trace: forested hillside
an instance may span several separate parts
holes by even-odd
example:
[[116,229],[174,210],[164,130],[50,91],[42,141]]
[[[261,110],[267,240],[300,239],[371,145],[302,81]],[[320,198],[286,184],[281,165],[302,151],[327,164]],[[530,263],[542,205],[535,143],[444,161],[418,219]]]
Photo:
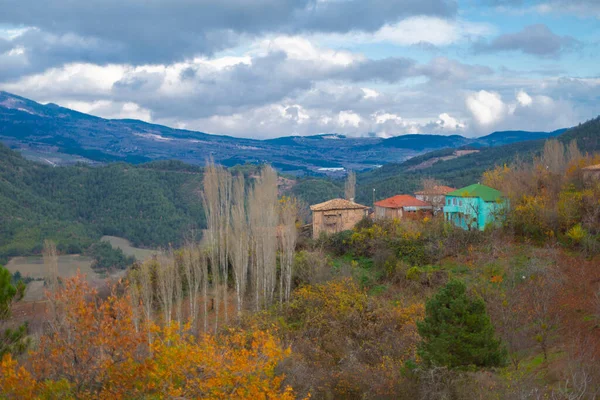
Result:
[[156,162],[135,166],[119,163],[101,167],[91,167],[83,164],[66,167],[51,167],[26,160],[17,153],[0,144],[0,259],[16,255],[40,253],[44,239],[52,239],[56,241],[60,251],[69,253],[80,252],[103,235],[123,236],[138,246],[166,246],[170,243],[179,244],[184,234],[203,225],[204,217],[200,198],[201,178],[200,169],[180,162]]
[[[451,155],[456,149],[449,149],[439,150],[415,157],[401,164],[387,164],[376,170],[359,174],[357,185],[357,200],[369,206],[372,202],[374,188],[376,199],[382,199],[400,193],[411,193],[419,188],[421,180],[426,177],[433,177],[450,186],[459,187],[465,186],[478,181],[484,171],[513,161],[518,158],[523,161],[531,161],[535,155],[539,155],[545,143],[545,139],[520,142],[494,147],[478,148],[479,152],[462,156],[445,161],[438,161],[426,168],[412,170],[415,166],[431,159]],[[566,144],[575,139],[581,151],[592,153],[600,150],[600,117],[594,119],[567,130],[556,138]]]

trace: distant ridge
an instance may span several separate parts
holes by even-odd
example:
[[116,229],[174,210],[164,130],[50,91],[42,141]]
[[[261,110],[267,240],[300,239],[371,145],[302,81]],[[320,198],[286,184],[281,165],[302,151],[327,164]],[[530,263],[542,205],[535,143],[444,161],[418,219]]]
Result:
[[448,148],[497,146],[509,143],[555,136],[564,130],[552,132],[528,132],[524,131],[496,132],[480,138],[468,138],[457,135],[450,136],[426,134],[398,136],[386,139],[375,137],[350,137],[337,133],[326,133],[309,136],[283,136],[279,138],[263,140],[241,138],[173,128],[131,119],[106,119],[71,110],[55,104],[43,105],[23,97],[0,91],[0,141],[19,151],[28,158],[57,165],[80,162],[97,163],[120,162],[140,163],[156,160],[176,159],[192,164],[204,164],[209,157],[227,166],[248,163],[270,163],[282,171],[294,174],[309,174],[336,173],[333,169],[369,170],[388,163],[398,163],[430,151]]

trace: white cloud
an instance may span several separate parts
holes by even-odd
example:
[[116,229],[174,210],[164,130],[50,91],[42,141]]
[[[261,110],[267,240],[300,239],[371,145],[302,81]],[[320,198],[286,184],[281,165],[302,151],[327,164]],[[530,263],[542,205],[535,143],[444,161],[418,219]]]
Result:
[[252,45],[251,54],[257,56],[264,56],[273,52],[284,52],[289,59],[307,61],[314,61],[332,66],[346,66],[356,61],[365,59],[363,56],[342,50],[336,50],[329,48],[318,46],[308,39],[300,36],[277,36],[264,39]]
[[386,24],[374,33],[354,32],[346,34],[321,34],[314,36],[316,41],[332,44],[363,43],[388,43],[405,46],[427,43],[436,46],[447,46],[462,41],[494,34],[496,30],[489,24],[472,22],[460,20],[452,20],[435,17],[421,16],[416,16],[404,19],[394,24]]
[[477,123],[484,126],[495,124],[503,118],[506,112],[507,108],[501,98],[500,94],[495,92],[491,92],[484,90],[483,90],[469,94],[466,99],[466,105],[468,109]]
[[524,90],[520,90],[517,94],[516,98],[518,102],[521,106],[527,106],[531,105],[532,101],[532,99]]
[[465,123],[459,121],[455,118],[451,117],[448,113],[443,113],[439,115],[439,119],[437,123],[441,128],[445,130],[454,131],[465,128]]
[[82,101],[70,101],[63,104],[66,107],[81,112],[91,114],[105,118],[112,119],[139,119],[150,123],[152,120],[150,111],[142,108],[137,104],[130,102],[118,103],[106,100],[101,100],[99,101],[88,102]]
[[361,88],[361,89],[364,93],[364,98],[366,99],[373,98],[377,98],[380,94],[380,93],[373,89],[367,88]]
[[493,30],[488,24],[454,21],[433,17],[427,17],[421,16],[406,19],[392,25],[386,25],[372,35],[371,41],[378,42],[387,42],[402,45],[411,45],[424,42],[432,44],[436,46],[446,46],[465,39],[469,37],[477,37],[491,34]]
[[342,127],[349,126],[358,127],[361,122],[361,116],[351,111],[341,111],[338,115],[338,120],[340,124]]
[[401,122],[402,118],[399,116],[395,114],[387,113],[377,113],[372,116],[375,117],[375,122],[378,124],[383,124],[387,122],[388,121]]

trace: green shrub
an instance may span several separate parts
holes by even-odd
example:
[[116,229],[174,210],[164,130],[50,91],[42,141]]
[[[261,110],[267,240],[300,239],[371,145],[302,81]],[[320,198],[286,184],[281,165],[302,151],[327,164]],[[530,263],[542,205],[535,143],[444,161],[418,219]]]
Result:
[[444,366],[450,368],[465,368],[470,366],[485,367],[500,366],[505,364],[506,356],[506,350],[495,336],[494,329],[486,310],[484,301],[480,298],[472,298],[467,295],[465,285],[462,281],[453,280],[435,294],[426,304],[426,315],[423,321],[417,323],[419,333],[422,339],[417,352],[428,366]]

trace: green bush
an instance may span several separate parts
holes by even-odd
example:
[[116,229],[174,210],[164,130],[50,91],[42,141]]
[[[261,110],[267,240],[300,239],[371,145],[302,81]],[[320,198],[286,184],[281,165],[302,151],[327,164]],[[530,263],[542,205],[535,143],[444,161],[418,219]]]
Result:
[[98,269],[107,269],[111,268],[124,269],[135,262],[135,257],[131,256],[126,256],[120,248],[113,248],[109,242],[105,241],[101,241],[94,244],[88,249],[87,254],[95,260],[91,267]]
[[466,294],[466,285],[462,281],[452,280],[435,294],[426,304],[426,315],[424,320],[417,323],[419,333],[422,339],[418,349],[418,353],[427,366],[444,366],[450,368],[466,368],[471,366],[484,367],[500,366],[505,364],[506,356],[506,350],[495,336],[494,328],[487,313],[484,301],[480,298],[472,298]]

